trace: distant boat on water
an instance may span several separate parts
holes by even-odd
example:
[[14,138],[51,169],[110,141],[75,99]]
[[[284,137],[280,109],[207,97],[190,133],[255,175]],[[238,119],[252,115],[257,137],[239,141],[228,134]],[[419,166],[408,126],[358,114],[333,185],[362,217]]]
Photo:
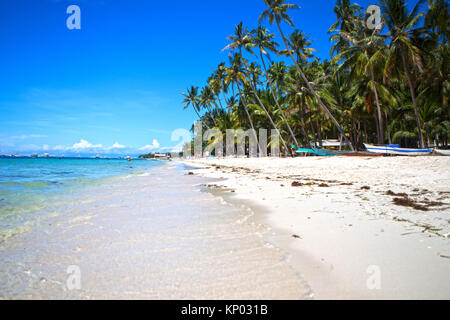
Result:
[[369,152],[380,154],[392,155],[415,156],[422,156],[431,154],[434,151],[431,149],[420,149],[406,148],[402,148],[398,145],[373,146],[368,144],[364,144],[364,145]]

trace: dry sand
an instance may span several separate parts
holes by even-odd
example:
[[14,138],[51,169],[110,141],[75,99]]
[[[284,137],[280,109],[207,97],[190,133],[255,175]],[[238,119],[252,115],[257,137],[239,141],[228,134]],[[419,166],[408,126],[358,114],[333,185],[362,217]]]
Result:
[[270,241],[289,253],[289,262],[302,276],[312,289],[314,299],[450,299],[450,157],[412,157],[366,158],[336,157],[332,158],[304,157],[292,159],[265,158],[261,159],[234,158],[224,159],[203,159],[184,161],[188,165],[196,167],[195,174],[221,180],[210,187],[229,188],[237,198],[265,209],[259,218],[272,229]]

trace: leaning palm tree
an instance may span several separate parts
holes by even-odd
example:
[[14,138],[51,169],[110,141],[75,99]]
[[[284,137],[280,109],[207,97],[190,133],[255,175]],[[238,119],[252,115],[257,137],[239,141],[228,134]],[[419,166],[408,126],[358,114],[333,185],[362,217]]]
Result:
[[271,82],[264,58],[264,57],[269,55],[268,51],[277,52],[276,47],[279,45],[273,40],[275,35],[269,32],[265,27],[259,26],[254,32],[252,40],[255,45],[259,50],[259,54],[265,74],[268,83],[273,97],[277,107],[288,129],[292,139],[297,147],[299,146],[298,142],[286,117],[281,107],[278,102],[272,82]]
[[[284,148],[287,153],[289,149],[281,133],[273,119],[273,118],[269,112],[269,108],[260,96],[257,88],[259,83],[260,83],[259,78],[261,75],[261,69],[256,63],[252,63],[245,68],[249,81],[248,81],[250,92],[252,92],[256,99],[259,105],[266,115],[269,121],[279,136]],[[246,61],[243,58],[244,65],[247,65]],[[277,101],[276,97],[273,98]]]
[[448,23],[450,19],[450,6],[448,0],[427,0],[429,9],[424,21],[426,26],[432,30],[432,32],[436,34],[438,39],[440,38],[443,43],[447,43],[450,35],[450,28],[448,27]]
[[213,92],[209,86],[205,86],[201,91],[199,100],[200,102],[200,106],[201,106],[207,110],[214,124],[214,126],[217,126],[214,116],[214,110],[216,109],[212,109],[213,104],[217,109],[217,106],[215,100],[215,96]]
[[347,45],[343,47],[340,53],[333,58],[333,61],[336,65],[339,61],[343,61],[336,70],[336,73],[345,68],[350,70],[353,77],[361,78],[366,74],[370,74],[371,84],[375,99],[377,108],[378,126],[378,144],[384,144],[384,129],[383,118],[380,103],[379,95],[376,87],[375,70],[381,66],[385,59],[385,53],[384,38],[378,35],[367,28],[364,20],[359,17],[354,17],[352,20],[353,22],[347,31],[340,31],[340,35],[346,40]]
[[[214,73],[214,77],[218,83],[217,87],[220,92],[222,93],[223,97],[224,100],[227,106],[229,113],[230,111],[230,105],[226,95],[228,92],[228,88],[225,82],[225,75],[226,77],[225,68],[225,63],[223,62],[218,65],[218,66],[215,72]],[[220,97],[218,97],[218,98],[220,102]]]
[[227,37],[227,38],[231,43],[221,50],[223,51],[230,50],[232,52],[238,50],[242,57],[242,49],[244,49],[252,54],[252,49],[254,45],[251,38],[251,34],[248,30],[248,28],[243,25],[243,22],[241,22],[235,26],[235,33]]
[[[316,50],[310,47],[313,42],[309,40],[310,35],[305,34],[302,30],[294,30],[289,37],[288,42],[289,47],[292,48],[292,54],[295,53],[297,57],[297,63],[305,62],[309,59],[313,57],[313,54]],[[288,50],[280,50],[280,54],[287,56],[289,56]]]
[[384,20],[389,30],[389,36],[391,40],[389,47],[388,56],[384,74],[385,80],[389,74],[396,72],[398,67],[401,66],[408,83],[415,114],[418,131],[420,148],[424,148],[424,140],[417,102],[415,88],[411,74],[411,70],[417,69],[422,70],[422,60],[421,56],[422,52],[414,40],[414,34],[420,19],[424,16],[424,12],[418,13],[425,0],[420,0],[409,14],[405,0],[380,0],[380,4]]
[[317,100],[319,105],[335,125],[353,151],[354,149],[352,144],[348,138],[343,128],[339,124],[329,110],[322,101],[320,97],[314,89],[310,82],[308,80],[295,59],[290,49],[286,38],[282,30],[280,23],[283,21],[294,27],[292,20],[286,12],[290,9],[297,9],[300,7],[295,4],[285,4],[286,0],[264,0],[265,4],[270,8],[264,10],[259,19],[260,24],[264,19],[268,19],[270,24],[276,23],[279,31],[289,55],[294,63],[298,73],[306,84],[308,88],[313,94]]
[[207,79],[207,83],[210,88],[212,92],[215,97],[215,101],[218,101],[219,105],[221,110],[223,110],[223,106],[221,101],[220,98],[220,93],[222,89],[222,82],[216,77],[216,73],[214,73]]
[[[254,54],[252,49],[256,46],[255,45],[252,40],[252,33],[248,31],[248,28],[244,26],[242,22],[235,26],[235,32],[236,33],[226,38],[232,42],[221,51],[229,50],[232,52],[238,49],[240,58],[235,60],[239,60],[240,64],[241,62],[248,72],[249,67],[246,60],[242,57],[242,49],[245,49],[248,53]],[[279,135],[287,152],[289,150],[286,145],[278,129],[260,98],[259,98],[256,85],[252,81],[246,82],[250,87],[258,103],[263,110],[265,110],[267,116],[275,129]],[[239,93],[242,95],[242,92]],[[248,112],[248,108],[246,111]]]
[[244,87],[248,84],[244,68],[241,61],[242,57],[239,53],[229,57],[230,61],[230,66],[225,68],[226,73],[225,80],[226,85],[236,85],[238,89],[239,93],[239,101],[244,107],[245,112],[248,118],[254,137],[255,141],[259,141],[258,140],[251,116],[250,115],[246,101],[246,98],[242,92],[241,87],[241,83]]
[[190,86],[192,87],[188,88],[186,93],[182,93],[182,94],[185,98],[183,101],[184,105],[185,103],[184,110],[185,110],[191,106],[193,108],[199,119],[201,119],[201,117],[199,113],[200,109],[200,97],[198,93],[198,87]]
[[353,19],[362,8],[357,4],[351,4],[349,0],[337,0],[334,10],[337,20],[330,28],[327,32],[333,34],[330,39],[330,40],[335,42],[331,50],[330,55],[335,55],[333,54],[337,52],[343,47],[347,47],[348,43],[340,34],[341,31],[346,32],[350,30],[352,26],[354,20]]

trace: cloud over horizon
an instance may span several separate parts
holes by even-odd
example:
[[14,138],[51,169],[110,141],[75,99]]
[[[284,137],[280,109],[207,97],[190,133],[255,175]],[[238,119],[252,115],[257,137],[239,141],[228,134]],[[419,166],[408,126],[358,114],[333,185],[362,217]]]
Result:
[[[40,146],[35,144],[15,145],[13,140],[19,140],[14,137],[10,137],[10,139],[0,139],[0,153],[18,153],[24,155],[35,153],[48,153],[56,155],[139,155],[143,153],[158,152],[167,152],[172,151],[173,148],[169,147],[161,147],[161,146],[157,139],[153,139],[152,143],[139,148],[129,147],[118,142],[116,142],[111,146],[104,146],[101,144],[94,144],[85,139],[81,139],[77,142],[70,146],[65,146],[61,145],[51,146],[47,144]],[[21,140],[26,140],[26,136]]]

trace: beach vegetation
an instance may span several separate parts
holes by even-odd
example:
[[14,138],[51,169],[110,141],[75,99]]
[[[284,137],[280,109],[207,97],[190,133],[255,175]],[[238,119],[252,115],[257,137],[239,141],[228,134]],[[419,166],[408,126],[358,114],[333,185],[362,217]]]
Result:
[[376,28],[368,28],[368,21],[373,15],[368,10],[348,0],[337,0],[334,9],[337,21],[330,21],[329,35],[332,46],[329,59],[324,60],[317,58],[312,37],[301,30],[301,25],[292,18],[292,11],[301,9],[295,0],[263,0],[266,8],[261,14],[256,28],[252,30],[239,21],[235,26],[234,31],[228,38],[229,44],[222,50],[229,51],[229,60],[219,64],[202,88],[190,86],[184,94],[184,107],[194,111],[198,119],[202,121],[205,130],[215,128],[225,134],[227,129],[253,129],[257,140],[256,132],[261,128],[273,129],[279,134],[284,155],[292,154],[293,147],[322,147],[322,142],[327,139],[339,139],[352,150],[364,150],[364,143],[385,144],[399,144],[404,147],[421,148],[433,146],[446,148],[450,134],[450,110],[448,105],[449,87],[449,54],[448,33],[449,5],[447,0],[418,0],[408,4],[406,0],[379,0],[377,4],[381,21]]

